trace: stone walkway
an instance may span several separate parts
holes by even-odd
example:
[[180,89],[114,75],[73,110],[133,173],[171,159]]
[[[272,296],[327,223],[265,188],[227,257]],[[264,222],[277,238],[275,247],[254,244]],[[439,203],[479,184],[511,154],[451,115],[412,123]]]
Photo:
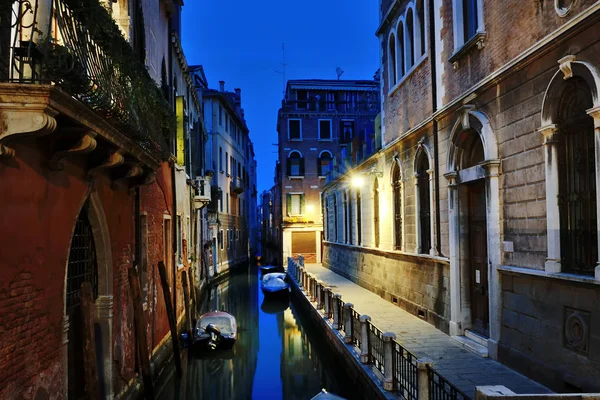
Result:
[[446,334],[440,331],[430,324],[396,306],[364,288],[325,268],[320,264],[306,264],[306,270],[331,287],[335,293],[341,294],[343,302],[351,302],[358,313],[369,315],[373,324],[384,332],[394,332],[399,343],[419,357],[427,357],[433,359],[435,369],[442,375],[470,397],[474,398],[475,386],[494,385],[503,385],[519,394],[531,394],[552,393],[549,389],[494,360],[481,357],[465,349]]

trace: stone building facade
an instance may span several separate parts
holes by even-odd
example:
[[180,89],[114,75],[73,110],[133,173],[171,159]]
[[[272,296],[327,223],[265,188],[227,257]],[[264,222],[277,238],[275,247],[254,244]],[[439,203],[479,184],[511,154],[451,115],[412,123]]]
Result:
[[[307,262],[321,262],[321,256],[323,224],[321,218],[321,190],[333,165],[342,164],[354,154],[359,158],[366,149],[366,143],[374,140],[374,121],[379,111],[378,83],[374,81],[338,80],[315,80],[292,80],[287,83],[285,98],[279,111],[277,124],[279,150],[276,183],[279,192],[276,201],[281,210],[281,230],[282,260],[287,260],[288,256],[304,255]],[[360,148],[352,150],[353,139],[361,142]]]
[[204,119],[208,135],[206,146],[207,162],[207,174],[212,175],[211,192],[212,200],[208,210],[209,240],[211,240],[211,264],[209,268],[211,276],[229,271],[231,267],[247,262],[255,244],[257,217],[256,165],[252,141],[251,141],[241,105],[241,90],[236,88],[233,93],[225,90],[225,82],[220,81],[220,88],[216,90],[207,88],[203,89]]
[[[420,316],[464,343],[559,391],[597,391],[600,373],[600,328],[597,206],[600,187],[598,91],[600,4],[590,1],[504,3],[481,1],[384,1],[379,2],[381,23],[377,32],[381,45],[382,150],[324,189],[326,220],[333,227],[325,243],[324,264]],[[347,223],[355,228],[352,243],[343,243],[335,232],[345,231]]]

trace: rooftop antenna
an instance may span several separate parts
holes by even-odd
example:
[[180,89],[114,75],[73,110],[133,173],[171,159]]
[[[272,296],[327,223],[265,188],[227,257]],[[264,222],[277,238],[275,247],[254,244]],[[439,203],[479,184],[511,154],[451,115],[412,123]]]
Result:
[[281,47],[282,49],[282,71],[274,71],[277,73],[282,74],[283,98],[284,97],[285,99],[286,89],[286,71],[285,54],[285,46],[283,42]]
[[340,80],[341,75],[345,72],[339,67],[337,67],[336,70],[338,80]]

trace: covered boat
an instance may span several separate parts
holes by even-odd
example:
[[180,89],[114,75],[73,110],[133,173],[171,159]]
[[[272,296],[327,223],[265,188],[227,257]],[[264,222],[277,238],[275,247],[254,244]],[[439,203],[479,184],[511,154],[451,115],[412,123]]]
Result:
[[279,268],[278,267],[278,266],[270,264],[271,265],[260,265],[259,268],[261,272],[263,275],[275,272],[277,272]]
[[261,289],[266,296],[283,295],[287,295],[289,292],[289,284],[285,281],[286,273],[270,273],[265,275],[264,275],[261,281]]
[[345,398],[329,393],[324,389],[322,389],[322,391],[313,397],[312,398],[311,400],[346,400]]
[[229,313],[222,311],[216,311],[203,314],[197,322],[195,327],[193,345],[195,350],[205,351],[219,349],[227,350],[232,348],[235,343],[237,331],[236,319]]

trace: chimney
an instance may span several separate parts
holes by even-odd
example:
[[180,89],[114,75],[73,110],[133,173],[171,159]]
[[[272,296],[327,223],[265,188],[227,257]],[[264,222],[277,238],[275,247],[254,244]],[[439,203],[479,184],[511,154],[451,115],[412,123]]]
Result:
[[239,88],[235,88],[234,91],[235,91],[236,99],[236,103],[240,104],[241,102],[241,89]]
[[220,88],[220,92],[224,92],[225,90],[225,81],[219,81]]

